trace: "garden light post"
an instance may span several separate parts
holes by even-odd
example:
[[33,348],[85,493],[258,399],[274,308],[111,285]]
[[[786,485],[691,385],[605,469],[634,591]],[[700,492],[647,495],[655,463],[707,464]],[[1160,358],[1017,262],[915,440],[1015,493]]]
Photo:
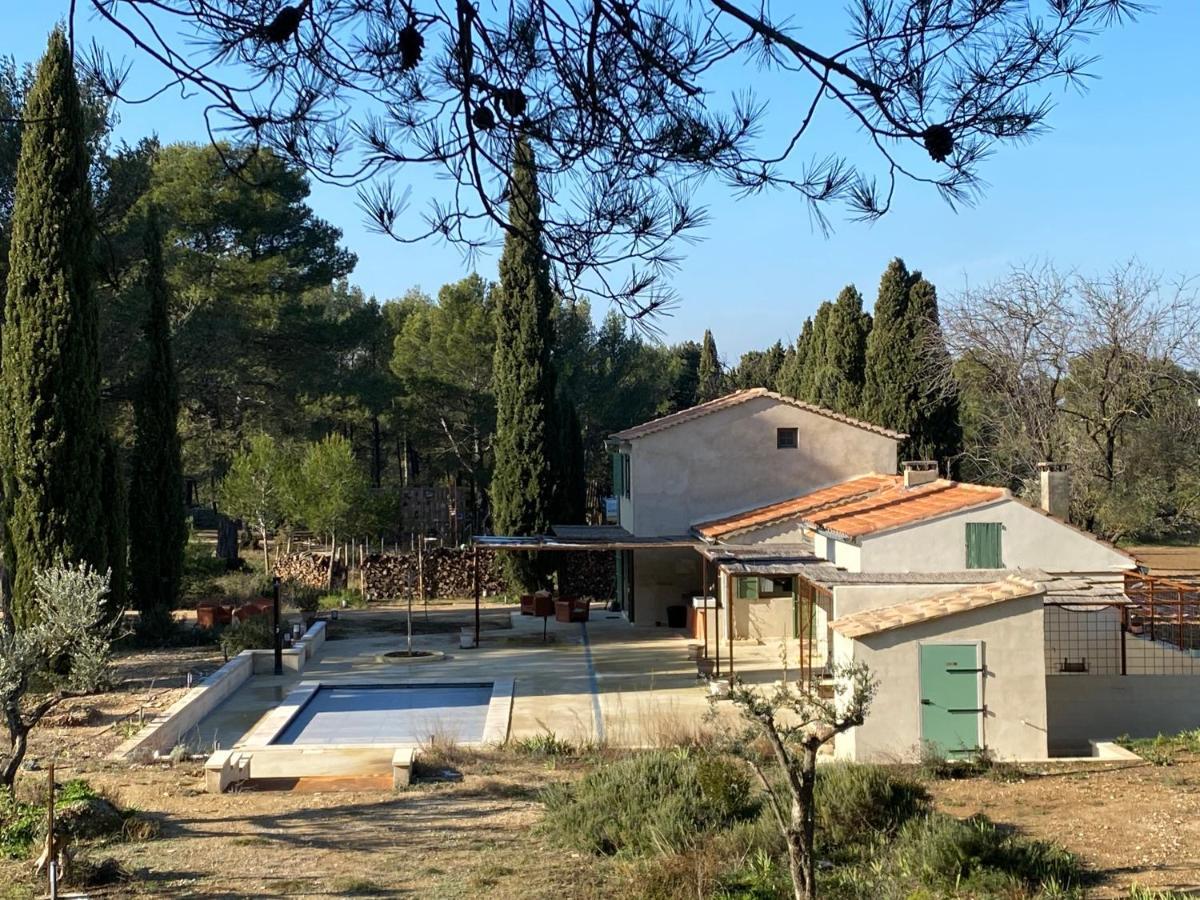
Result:
[[279,676],[283,675],[282,652],[282,637],[280,629],[280,577],[276,575],[273,579],[273,638],[274,660],[274,675]]

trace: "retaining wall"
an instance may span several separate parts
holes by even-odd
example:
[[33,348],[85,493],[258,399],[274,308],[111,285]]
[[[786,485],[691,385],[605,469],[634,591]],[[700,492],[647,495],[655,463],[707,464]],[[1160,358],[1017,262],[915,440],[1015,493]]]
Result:
[[1088,751],[1090,739],[1110,739],[1127,734],[1132,737],[1153,737],[1160,733],[1175,733],[1200,726],[1200,675],[1049,675],[1047,679],[1047,713],[1049,748],[1052,755],[1083,754]]

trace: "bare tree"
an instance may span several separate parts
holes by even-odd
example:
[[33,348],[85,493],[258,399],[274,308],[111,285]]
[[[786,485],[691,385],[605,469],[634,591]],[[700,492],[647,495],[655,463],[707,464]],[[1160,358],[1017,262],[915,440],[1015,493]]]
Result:
[[[644,316],[672,300],[657,277],[678,260],[673,245],[703,222],[704,213],[691,202],[696,184],[711,175],[747,194],[773,187],[791,190],[807,204],[816,227],[828,229],[827,203],[844,202],[852,218],[873,219],[887,212],[901,177],[933,186],[950,204],[972,203],[981,188],[978,166],[994,146],[1038,134],[1051,108],[1046,94],[1054,84],[1079,84],[1093,60],[1078,49],[1089,36],[1141,12],[1134,0],[857,0],[849,6],[845,39],[821,50],[802,39],[804,18],[778,19],[761,6],[722,0],[560,0],[481,6],[469,0],[306,0],[282,8],[275,0],[90,0],[89,7],[165,73],[161,89],[204,96],[209,134],[274,149],[325,181],[355,186],[376,228],[406,242],[440,237],[474,251],[507,228],[506,193],[516,136],[536,141],[548,252],[563,291],[585,291],[613,299],[631,316]],[[828,104],[860,126],[868,162],[860,166],[841,153],[804,158],[806,139]],[[779,141],[763,139],[768,108],[753,95],[755,65],[794,80],[796,105],[770,112]],[[416,167],[434,169],[446,183],[419,217],[408,213],[409,191],[396,185]],[[112,94],[133,103],[147,100],[123,92],[128,67],[93,47],[91,70]]]
[[29,732],[56,706],[65,699],[93,693],[110,683],[110,646],[121,621],[118,612],[108,608],[109,574],[100,575],[83,562],[74,567],[62,564],[36,574],[34,584],[35,623],[17,628],[8,609],[0,620],[0,700],[9,740],[8,752],[0,754],[0,783],[11,794],[27,749]]
[[1016,269],[994,284],[962,293],[944,312],[946,332],[975,427],[967,455],[975,469],[997,481],[1018,485],[1031,480],[1038,461],[1068,462],[1087,479],[1077,486],[1085,493],[1091,480],[1100,494],[1110,493],[1126,473],[1120,447],[1132,428],[1152,415],[1165,414],[1183,422],[1172,407],[1195,405],[1196,385],[1192,372],[1199,361],[1200,307],[1192,280],[1167,281],[1133,260],[1096,277],[1058,271],[1051,263]]
[[[749,724],[747,731],[734,741],[731,749],[747,760],[757,776],[767,798],[767,804],[787,844],[791,876],[796,900],[815,900],[817,895],[814,851],[815,829],[815,791],[817,760],[822,748],[838,735],[862,724],[878,686],[865,664],[833,665],[834,695],[822,698],[815,684],[791,683],[786,677],[771,691],[733,679],[728,696]],[[782,787],[769,774],[750,747],[757,738],[764,738],[769,745],[776,770],[782,775]]]

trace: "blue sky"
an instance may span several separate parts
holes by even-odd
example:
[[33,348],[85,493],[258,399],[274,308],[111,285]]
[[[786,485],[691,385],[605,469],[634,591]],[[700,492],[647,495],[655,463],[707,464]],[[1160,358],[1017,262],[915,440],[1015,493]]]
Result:
[[[1132,256],[1169,275],[1200,272],[1200,176],[1195,162],[1200,140],[1200,95],[1194,73],[1195,36],[1200,33],[1200,4],[1185,0],[1162,0],[1157,10],[1136,23],[1101,35],[1088,49],[1100,55],[1087,94],[1058,90],[1048,133],[1030,144],[1003,148],[981,169],[989,188],[979,205],[954,212],[927,187],[901,184],[892,213],[868,226],[835,219],[836,232],[827,239],[810,227],[807,210],[792,196],[778,192],[738,199],[717,184],[705,187],[700,196],[711,217],[698,245],[682,248],[686,258],[670,280],[682,304],[661,323],[667,341],[695,338],[711,327],[723,357],[733,364],[741,352],[795,336],[804,318],[848,282],[855,282],[871,304],[883,266],[895,255],[925,272],[945,295],[996,278],[1011,265],[1040,258],[1095,272]],[[315,185],[311,202],[318,213],[345,231],[345,242],[360,258],[352,280],[382,299],[419,285],[429,292],[468,273],[458,250],[444,245],[403,246],[367,230],[353,191]],[[205,140],[198,106],[174,93],[142,106],[121,108],[117,137],[132,140],[154,131],[164,140]],[[43,0],[18,6],[6,0],[6,50],[22,62],[36,59],[54,22],[66,14],[67,3]],[[81,13],[78,39],[84,46],[93,35],[112,52],[135,63],[134,78],[149,85],[156,73],[117,36]],[[822,151],[845,145],[853,157],[864,141],[836,113],[826,117],[812,149]],[[785,80],[756,78],[772,111],[789,118],[793,102]],[[812,29],[824,36],[842,23],[841,4],[828,3]],[[478,258],[477,269],[486,277],[495,277],[496,254]]]

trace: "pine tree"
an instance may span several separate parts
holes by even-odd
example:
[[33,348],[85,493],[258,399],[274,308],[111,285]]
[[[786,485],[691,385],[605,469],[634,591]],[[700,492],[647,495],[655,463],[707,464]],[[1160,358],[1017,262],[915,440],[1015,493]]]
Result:
[[871,331],[867,341],[865,382],[863,391],[862,416],[868,420],[911,435],[900,451],[907,458],[930,458],[945,462],[958,450],[961,438],[957,422],[957,402],[940,391],[951,362],[940,331],[935,288],[918,273],[910,273],[902,260],[894,259],[882,277]]
[[135,433],[133,453],[130,512],[132,591],[134,603],[140,613],[142,628],[153,634],[161,634],[168,626],[180,589],[187,532],[183,506],[183,486],[180,441],[178,431],[179,401],[170,336],[169,297],[162,256],[162,237],[156,214],[150,213],[145,236],[146,267],[144,285],[147,308],[144,331],[147,354],[134,403]]
[[702,403],[720,397],[723,392],[723,383],[721,366],[714,338],[710,330],[706,330],[702,339],[698,370],[698,377],[697,400]]
[[52,33],[28,95],[15,195],[0,367],[0,409],[4,418],[0,446],[4,485],[4,562],[12,576],[10,600],[17,623],[30,621],[33,575],[60,557],[69,562],[85,561],[103,570],[108,563],[101,495],[102,469],[102,429],[100,421],[97,311],[91,281],[93,250],[92,212],[88,179],[89,162],[79,90],[66,37],[60,27]]
[[871,316],[863,312],[861,295],[852,284],[842,289],[835,303],[822,305],[827,312],[820,343],[820,357],[814,368],[811,386],[805,399],[831,410],[850,415],[856,414],[860,406],[865,375],[866,344],[871,328]]
[[[497,291],[495,360],[493,370],[497,417],[494,441],[494,473],[492,487],[493,524],[497,534],[534,535],[548,531],[555,493],[553,464],[558,439],[554,431],[555,378],[551,363],[553,294],[542,239],[541,207],[533,150],[526,138],[517,142],[510,188],[510,225],[500,263],[500,283]],[[507,554],[509,577],[525,590],[544,582],[545,565],[525,554]]]
[[779,393],[801,400],[801,384],[813,342],[813,321],[809,317],[804,323],[794,346],[786,356],[777,376],[776,389]]

